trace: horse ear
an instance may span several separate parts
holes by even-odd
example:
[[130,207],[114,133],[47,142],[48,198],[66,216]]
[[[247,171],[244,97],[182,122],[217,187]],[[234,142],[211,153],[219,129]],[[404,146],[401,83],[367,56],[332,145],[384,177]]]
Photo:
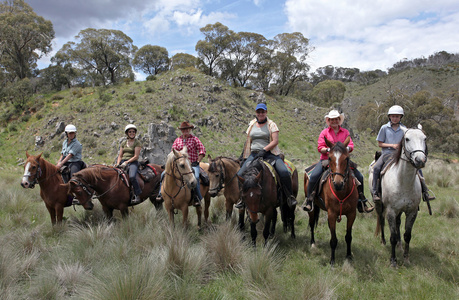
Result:
[[210,154],[208,154],[208,162],[211,163],[212,159]]
[[418,129],[422,130],[422,125],[419,123],[417,126]]
[[179,156],[179,152],[174,148],[172,150],[175,157],[178,157]]
[[344,144],[344,146],[347,147],[350,141],[350,136],[349,136],[345,139]]
[[237,175],[239,182],[244,183],[245,181],[246,180],[242,177],[238,175]]
[[43,152],[39,154],[36,158],[37,162],[38,161],[43,153]]
[[180,152],[183,154],[186,154],[187,156],[187,147],[186,144]]
[[26,151],[26,157],[29,158],[30,154],[29,156],[27,149]]
[[324,136],[324,139],[327,146],[331,148],[332,146],[333,148],[333,143],[331,142]]

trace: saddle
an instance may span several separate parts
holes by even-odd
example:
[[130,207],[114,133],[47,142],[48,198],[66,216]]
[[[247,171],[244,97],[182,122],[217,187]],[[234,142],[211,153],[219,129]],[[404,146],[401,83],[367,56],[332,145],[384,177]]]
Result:
[[202,184],[202,185],[207,186],[211,185],[210,184],[209,176],[208,173],[201,168],[200,169],[200,180]]

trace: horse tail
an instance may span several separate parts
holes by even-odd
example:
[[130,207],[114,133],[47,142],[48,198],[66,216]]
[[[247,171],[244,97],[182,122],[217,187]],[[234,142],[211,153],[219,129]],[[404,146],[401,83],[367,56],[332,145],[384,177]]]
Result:
[[377,218],[376,229],[374,235],[376,238],[381,232],[381,226],[379,216]]
[[375,202],[375,209],[377,213],[377,220],[375,234],[374,234],[376,238],[381,232],[381,226],[385,224],[381,223],[384,222],[383,207],[383,203],[382,205],[381,201],[377,201],[379,202]]

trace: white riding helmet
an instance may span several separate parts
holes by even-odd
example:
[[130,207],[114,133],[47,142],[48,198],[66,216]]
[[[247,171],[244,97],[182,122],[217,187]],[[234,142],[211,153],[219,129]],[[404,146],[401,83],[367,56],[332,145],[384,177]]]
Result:
[[396,114],[404,116],[404,111],[402,107],[398,105],[395,105],[391,107],[390,108],[387,114],[387,115]]
[[67,125],[65,128],[65,132],[68,133],[73,132],[77,132],[77,130],[75,126],[71,124]]
[[135,125],[133,124],[128,124],[125,128],[125,132],[126,134],[128,130],[131,129],[135,129],[136,133],[137,131],[137,129]]

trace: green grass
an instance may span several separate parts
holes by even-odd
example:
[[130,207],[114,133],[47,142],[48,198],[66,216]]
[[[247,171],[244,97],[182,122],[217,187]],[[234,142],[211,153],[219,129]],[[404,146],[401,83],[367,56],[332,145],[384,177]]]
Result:
[[[432,204],[434,215],[429,217],[425,203],[421,203],[421,209],[413,230],[410,252],[411,265],[404,265],[401,250],[397,249],[398,268],[389,267],[390,245],[383,246],[375,235],[375,214],[359,214],[354,225],[352,247],[354,258],[352,262],[345,261],[345,221],[338,224],[338,243],[335,268],[329,267],[330,249],[326,214],[322,211],[316,235],[317,248],[309,247],[309,232],[307,214],[297,209],[296,229],[297,237],[294,241],[283,232],[281,222],[277,225],[275,237],[266,248],[259,246],[254,249],[249,245],[250,236],[247,223],[243,234],[235,230],[236,216],[229,223],[225,222],[224,201],[221,197],[212,199],[210,217],[213,223],[202,231],[197,231],[195,214],[192,209],[190,217],[191,226],[186,230],[181,227],[181,214],[176,215],[176,228],[171,227],[164,212],[158,211],[148,202],[131,209],[129,218],[122,221],[119,211],[115,213],[116,221],[110,224],[104,219],[99,202],[95,201],[95,210],[87,213],[80,207],[64,209],[65,223],[53,228],[43,202],[39,198],[39,187],[33,190],[23,190],[18,183],[22,173],[19,167],[8,167],[0,172],[0,241],[2,248],[0,255],[0,299],[329,299],[458,299],[459,263],[457,249],[459,249],[457,183],[445,188],[435,184],[436,179],[430,179],[429,186],[438,197]],[[437,172],[445,167],[438,162],[427,167],[425,173],[426,178],[433,178]],[[451,165],[451,172],[457,174],[459,166]],[[300,188],[300,204],[304,198],[302,188]],[[261,231],[257,243],[263,245]],[[258,229],[263,229],[260,221]]]

